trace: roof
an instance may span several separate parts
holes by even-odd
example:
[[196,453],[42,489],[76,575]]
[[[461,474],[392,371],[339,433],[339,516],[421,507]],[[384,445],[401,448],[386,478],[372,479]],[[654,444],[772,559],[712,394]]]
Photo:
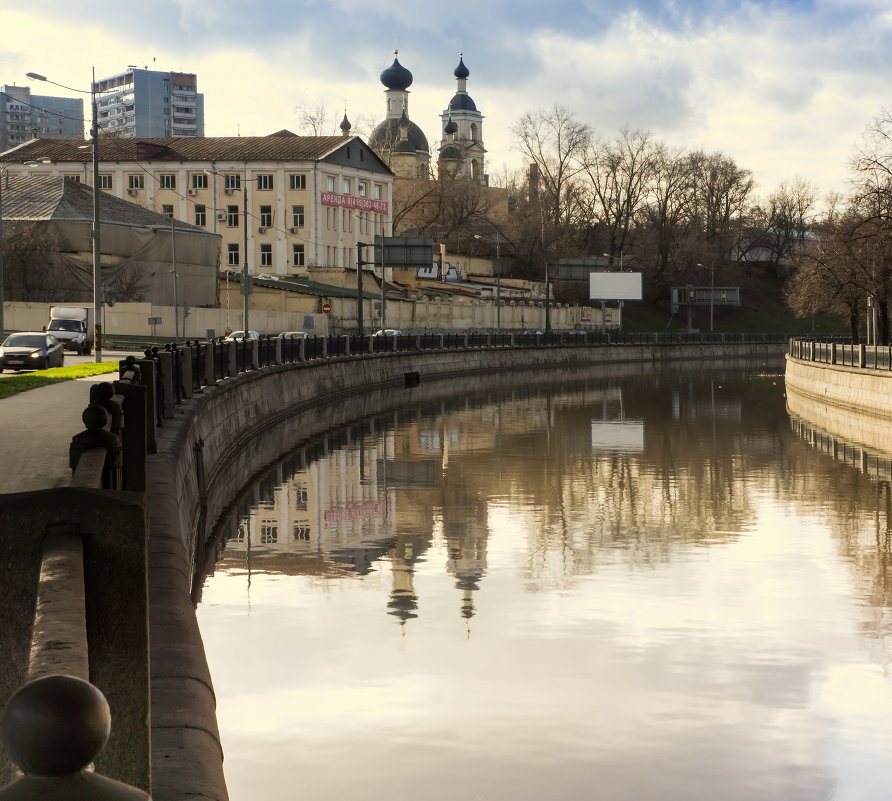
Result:
[[[377,150],[385,151],[392,150],[397,142],[401,141],[400,120],[396,118],[388,118],[377,125],[369,138],[369,145]],[[426,154],[430,152],[427,138],[421,129],[416,123],[409,121],[407,135],[408,141],[415,150]]]
[[[326,284],[295,276],[283,276],[279,278],[263,278],[251,276],[253,283],[258,286],[285,291],[295,292],[322,297],[341,298],[355,298],[357,294],[356,288],[348,288]],[[241,270],[237,271],[223,271],[222,276],[225,280],[235,281],[240,280]],[[370,299],[380,299],[380,291],[370,292],[363,289],[363,297]],[[394,291],[393,287],[390,291]]]
[[[4,174],[2,192],[2,217],[8,221],[44,221],[93,223],[93,191],[91,187],[73,180],[50,176],[24,177]],[[149,228],[171,228],[172,220],[167,215],[154,212],[135,204],[99,191],[99,221],[104,225],[120,225]],[[212,236],[219,236],[200,227],[176,220],[174,224],[176,230]]]
[[[342,148],[357,144],[373,155],[383,169],[390,171],[373,151],[357,136],[298,136],[284,130],[268,136],[252,137],[112,138],[105,136],[99,137],[99,160],[103,162],[158,162],[271,161],[282,162],[327,160]],[[38,139],[30,141],[0,154],[0,161],[19,162],[33,158],[48,158],[55,162],[89,162],[92,157],[91,145],[83,140]]]

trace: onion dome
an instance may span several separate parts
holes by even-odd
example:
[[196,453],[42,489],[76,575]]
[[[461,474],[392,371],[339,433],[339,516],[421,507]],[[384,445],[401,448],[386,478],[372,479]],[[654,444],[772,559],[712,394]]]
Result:
[[458,132],[458,127],[456,123],[450,117],[448,121],[444,127],[444,134],[448,135],[452,135]]
[[394,63],[380,74],[380,79],[383,85],[389,90],[406,90],[413,83],[413,77],[411,72],[400,64],[397,58],[398,51],[394,51]]
[[477,111],[476,105],[472,99],[467,93],[459,92],[454,95],[450,102],[449,107],[450,110],[459,111]]
[[449,160],[462,161],[463,155],[459,147],[455,145],[449,145],[441,149],[439,156],[440,160]]
[[458,79],[467,79],[470,75],[468,68],[464,65],[463,58],[463,54],[460,54],[460,59],[459,63],[454,72],[454,76]]
[[352,127],[347,117],[346,110],[344,116],[344,117],[339,127],[342,132],[345,136],[348,135]]

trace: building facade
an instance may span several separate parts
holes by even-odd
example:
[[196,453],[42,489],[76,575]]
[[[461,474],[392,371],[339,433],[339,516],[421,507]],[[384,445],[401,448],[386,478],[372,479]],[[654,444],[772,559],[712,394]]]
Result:
[[197,91],[197,75],[189,73],[165,72],[130,67],[126,72],[96,81],[93,86],[96,93],[98,120],[102,132],[120,137],[145,137],[156,138],[204,136],[204,96]]
[[84,138],[84,104],[82,99],[76,99],[32,94],[28,86],[7,86],[0,88],[0,152],[37,138],[68,139]]
[[[135,139],[100,139],[100,188],[115,196],[221,236],[220,269],[241,270],[246,266],[250,274],[311,276],[315,269],[355,269],[358,258],[357,243],[371,243],[375,234],[391,235],[392,172],[360,138],[349,136],[300,137],[285,131],[266,137]],[[58,175],[92,184],[91,149],[83,149],[83,141],[32,141],[1,158],[8,174]],[[35,158],[51,158],[52,164],[28,166],[20,163]]]

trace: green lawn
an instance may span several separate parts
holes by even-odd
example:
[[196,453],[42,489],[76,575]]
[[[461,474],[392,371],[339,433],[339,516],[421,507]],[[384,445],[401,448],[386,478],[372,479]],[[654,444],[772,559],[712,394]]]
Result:
[[0,380],[0,399],[22,392],[55,383],[95,375],[118,371],[118,361],[111,361],[99,363],[89,363],[40,371],[20,373]]

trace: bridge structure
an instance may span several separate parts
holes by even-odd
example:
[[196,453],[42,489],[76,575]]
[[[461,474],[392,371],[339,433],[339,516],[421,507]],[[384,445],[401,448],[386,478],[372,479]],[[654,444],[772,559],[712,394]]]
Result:
[[69,485],[0,496],[0,526],[7,539],[0,575],[6,622],[0,629],[0,702],[5,709],[0,729],[0,800],[34,797],[35,786],[59,799],[80,797],[86,781],[94,798],[153,798],[167,801],[227,799],[212,683],[194,612],[202,578],[217,554],[210,532],[226,506],[254,473],[305,439],[370,413],[379,403],[398,405],[405,393],[436,392],[438,383],[472,382],[477,375],[500,373],[531,381],[547,381],[549,373],[635,363],[780,357],[788,348],[785,335],[583,335],[435,335],[428,337],[339,337],[330,339],[191,342],[152,349],[122,362],[116,381],[91,385],[81,432],[53,431],[55,445],[69,453]]

